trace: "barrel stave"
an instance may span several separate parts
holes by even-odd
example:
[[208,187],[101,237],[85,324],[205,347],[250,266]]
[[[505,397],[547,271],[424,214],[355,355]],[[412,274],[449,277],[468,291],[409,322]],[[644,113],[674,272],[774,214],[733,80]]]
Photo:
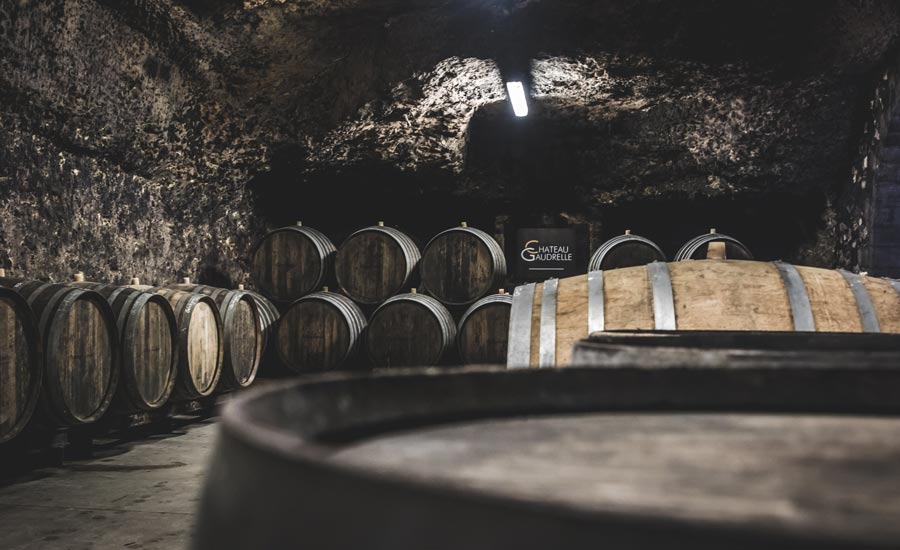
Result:
[[42,347],[37,321],[26,301],[13,290],[0,287],[0,360],[0,444],[9,441],[19,434],[30,419],[38,402],[43,374]]

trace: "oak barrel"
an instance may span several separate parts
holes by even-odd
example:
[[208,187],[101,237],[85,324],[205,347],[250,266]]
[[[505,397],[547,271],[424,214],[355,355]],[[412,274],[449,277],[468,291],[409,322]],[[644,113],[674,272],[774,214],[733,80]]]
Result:
[[[771,549],[848,550],[900,548],[900,376],[899,361],[875,362],[860,352],[842,365],[794,364],[744,368],[715,367],[671,368],[649,364],[637,367],[510,370],[482,368],[409,370],[305,380],[242,397],[225,411],[205,483],[194,542],[196,550],[254,550],[258,548],[489,550],[593,550],[599,547],[638,549],[745,550]],[[337,528],[349,518],[353,528]]]
[[257,300],[245,290],[232,290],[204,285],[185,284],[170,285],[170,288],[206,295],[213,299],[218,307],[222,321],[223,333],[223,371],[220,383],[222,389],[231,390],[249,387],[255,380],[263,354],[265,342],[262,315]]
[[700,235],[686,242],[678,251],[672,261],[680,261],[692,259],[703,259],[712,258],[713,254],[710,247],[714,243],[719,243],[724,246],[724,258],[715,258],[719,259],[748,260],[753,260],[752,254],[746,246],[734,237],[719,233],[715,229],[711,229],[709,233]]
[[643,265],[655,261],[666,261],[665,253],[652,241],[648,238],[633,234],[627,229],[625,234],[614,237],[603,243],[592,255],[589,265],[589,271],[594,271]]
[[380,304],[403,289],[409,287],[420,260],[420,251],[411,238],[397,229],[385,226],[380,221],[378,225],[364,228],[353,233],[343,242],[338,250],[335,261],[335,274],[338,285],[345,294],[356,302],[369,305]]
[[364,314],[354,302],[345,296],[325,290],[304,296],[292,304],[282,316],[277,332],[276,352],[280,363],[292,371],[298,373],[336,369],[345,364],[356,355],[367,324]]
[[366,336],[366,350],[375,367],[400,367],[434,365],[441,363],[453,346],[456,334],[456,327],[452,316],[442,304],[433,298],[413,292],[392,297],[377,308],[370,318]]
[[292,301],[324,285],[332,274],[335,250],[332,242],[320,231],[304,226],[299,221],[296,225],[277,229],[267,234],[258,244],[253,253],[252,260],[252,275],[257,288],[268,297],[281,301]]
[[469,305],[502,284],[506,277],[507,269],[504,253],[497,241],[487,233],[463,223],[461,226],[448,229],[433,237],[424,248],[420,263],[421,285],[429,294],[445,304],[452,305]]
[[456,342],[460,358],[462,364],[502,364],[506,361],[510,311],[513,297],[505,292],[484,297],[473,304],[461,317],[458,325]]
[[521,286],[515,289],[511,314],[507,365],[511,367],[564,366],[568,364],[573,343],[591,333],[606,330],[732,330],[900,333],[900,283],[842,271],[790,265],[780,262],[710,260],[706,261],[664,263],[656,262],[643,266],[595,272],[575,277]]
[[135,288],[156,293],[166,298],[173,308],[178,327],[179,343],[179,368],[174,395],[181,399],[195,399],[212,395],[221,377],[224,352],[224,341],[222,321],[218,307],[213,299],[205,295],[170,288],[136,285]]
[[116,318],[120,345],[120,360],[121,372],[116,409],[128,411],[150,411],[158,409],[167,403],[174,389],[178,373],[178,326],[172,307],[165,297],[126,286],[87,282],[76,282],[69,285],[94,290],[106,299],[110,305]]
[[16,291],[0,287],[0,443],[6,442],[14,438],[21,431],[31,418],[39,397],[43,373],[42,348],[36,319],[26,301]]
[[41,409],[52,423],[75,426],[96,422],[108,410],[116,391],[120,373],[118,336],[115,317],[107,301],[99,294],[90,290],[39,281],[0,279],[0,285],[11,287],[24,297],[36,315],[43,345],[44,367],[42,402]]

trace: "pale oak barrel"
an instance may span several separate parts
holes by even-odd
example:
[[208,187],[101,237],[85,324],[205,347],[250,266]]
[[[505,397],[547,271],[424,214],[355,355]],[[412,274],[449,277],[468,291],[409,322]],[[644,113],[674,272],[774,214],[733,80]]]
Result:
[[292,371],[298,373],[336,369],[344,365],[357,354],[367,323],[366,318],[358,306],[350,299],[334,292],[322,291],[305,296],[292,304],[281,318],[277,331],[276,353],[280,363]]
[[456,341],[460,359],[462,364],[502,364],[506,361],[510,311],[513,297],[509,294],[494,294],[483,298],[474,303],[462,316],[458,324]]
[[301,225],[298,221],[298,225],[281,228],[268,233],[259,243],[253,253],[252,260],[252,275],[258,289],[268,297],[281,301],[292,301],[323,286],[331,275],[336,249],[332,242],[320,231]]
[[232,290],[204,285],[187,284],[170,285],[170,288],[206,295],[215,301],[221,315],[223,327],[223,371],[220,383],[223,390],[232,390],[249,387],[255,379],[262,359],[265,343],[262,314],[257,299],[245,290]]
[[45,369],[43,380],[42,409],[50,422],[62,425],[77,426],[94,422],[101,418],[110,406],[116,391],[120,375],[118,333],[114,314],[106,300],[94,291],[38,281],[2,279],[0,284],[10,286],[25,298],[37,317],[43,345]]
[[698,330],[868,332],[899,333],[900,326],[900,283],[841,271],[754,261],[710,260],[704,261],[664,263],[656,262],[643,266],[594,272],[575,277],[521,286],[515,290],[511,314],[507,365],[512,368],[564,366],[568,363],[573,343],[593,332],[612,330]]
[[409,287],[420,260],[421,255],[418,248],[410,237],[398,230],[380,224],[359,230],[352,234],[343,242],[338,250],[335,261],[335,274],[338,285],[345,294],[356,302],[369,305],[380,304],[403,289]]
[[451,315],[443,305],[434,298],[413,292],[396,296],[383,303],[371,316],[366,336],[366,350],[375,367],[395,367],[426,366],[440,364],[452,349],[456,334],[456,327]]
[[41,343],[36,319],[24,298],[12,289],[0,288],[0,443],[6,442],[18,435],[30,419],[35,409],[40,392],[43,372],[43,365]]
[[174,311],[178,327],[179,341],[179,374],[176,382],[174,395],[181,399],[195,399],[209,396],[213,394],[221,377],[224,354],[224,342],[222,322],[219,310],[214,300],[208,296],[169,288],[138,286],[136,288],[150,291],[163,296],[168,300]]
[[484,231],[463,224],[459,227],[450,228],[433,237],[424,248],[420,263],[421,285],[429,294],[445,304],[452,305],[469,305],[502,284],[506,277],[507,269],[504,253],[497,241]]

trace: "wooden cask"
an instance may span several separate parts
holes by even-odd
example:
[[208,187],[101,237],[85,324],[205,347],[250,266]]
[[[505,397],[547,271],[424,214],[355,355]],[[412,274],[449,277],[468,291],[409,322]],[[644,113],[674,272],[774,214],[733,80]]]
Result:
[[581,276],[521,286],[515,289],[511,314],[507,365],[511,367],[564,366],[568,364],[573,343],[591,333],[609,330],[703,330],[860,332],[900,333],[900,283],[841,271],[798,266],[777,262],[712,260],[695,262],[653,263],[644,266],[593,272]]
[[458,323],[457,338],[457,347],[462,364],[502,364],[506,362],[510,311],[512,303],[512,295],[501,293],[485,297],[473,304],[463,315]]
[[644,265],[656,261],[666,261],[665,253],[651,240],[641,236],[632,234],[628,229],[625,234],[614,237],[603,243],[592,255],[589,266],[589,271],[595,271]]
[[220,383],[223,389],[232,390],[249,387],[256,377],[262,357],[265,343],[262,325],[262,316],[257,301],[245,290],[231,290],[203,285],[196,285],[188,283],[169,286],[171,288],[206,295],[213,299],[218,307],[222,319],[223,335],[223,371]]
[[[686,242],[678,251],[672,261],[680,261],[692,259],[719,259],[752,260],[753,256],[748,248],[736,238],[719,233],[715,229],[711,229],[709,233],[700,235]],[[714,244],[724,245],[724,250],[720,252],[714,252],[712,248]]]
[[116,408],[129,412],[157,410],[167,403],[173,392],[178,373],[179,349],[179,338],[178,327],[173,308],[165,297],[126,286],[87,282],[74,282],[72,286],[92,289],[105,298],[110,305],[115,316],[119,335],[121,373]]
[[335,246],[322,232],[304,226],[298,221],[297,225],[281,228],[268,233],[260,242],[254,251],[252,259],[252,275],[258,289],[268,297],[281,301],[292,301],[324,285],[332,273],[335,251]]
[[408,236],[396,229],[384,226],[380,221],[378,225],[362,229],[350,235],[341,245],[335,258],[335,274],[338,285],[345,294],[358,303],[372,305],[381,303],[410,285],[420,259],[420,252],[414,242]]
[[41,408],[51,422],[68,426],[75,426],[96,422],[108,409],[116,391],[120,373],[118,336],[115,317],[107,301],[95,291],[39,281],[1,279],[0,284],[10,286],[25,298],[37,317],[42,341],[45,367]]
[[[277,307],[268,299],[259,293],[248,290],[246,292],[255,300],[260,317],[261,328],[262,332],[264,356],[268,352],[270,344],[274,344],[277,325],[280,318],[281,314]],[[240,289],[244,285],[239,285]]]
[[327,290],[310,294],[294,302],[283,315],[278,327],[276,341],[276,351],[279,362],[292,371],[298,373],[336,369],[346,364],[357,352],[367,324],[364,314],[354,302],[346,297]]
[[29,421],[35,409],[40,392],[43,373],[42,346],[36,319],[26,301],[16,291],[0,287],[0,444],[15,438]]
[[430,240],[423,251],[420,263],[421,284],[428,294],[447,305],[469,305],[502,284],[506,277],[507,270],[505,257],[502,249],[495,239],[485,232],[463,223],[460,227],[450,228],[440,233]]
[[219,310],[214,300],[206,295],[168,288],[143,286],[138,285],[134,288],[150,291],[165,297],[173,308],[178,328],[179,370],[174,395],[181,399],[195,399],[209,396],[213,394],[222,374],[222,367],[224,355],[224,340],[222,322]]
[[442,304],[433,298],[420,294],[413,292],[396,296],[384,302],[371,316],[366,335],[366,349],[371,360],[376,367],[432,366],[441,363],[453,346],[456,333],[456,328],[452,316]]

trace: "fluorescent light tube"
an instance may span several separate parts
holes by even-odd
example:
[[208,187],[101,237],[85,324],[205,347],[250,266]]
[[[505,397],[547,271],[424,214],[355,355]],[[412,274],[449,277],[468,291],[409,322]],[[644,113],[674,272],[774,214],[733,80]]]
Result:
[[506,85],[508,92],[509,98],[512,104],[514,112],[517,117],[525,117],[528,113],[528,108],[524,88],[522,83],[517,81],[507,82]]

